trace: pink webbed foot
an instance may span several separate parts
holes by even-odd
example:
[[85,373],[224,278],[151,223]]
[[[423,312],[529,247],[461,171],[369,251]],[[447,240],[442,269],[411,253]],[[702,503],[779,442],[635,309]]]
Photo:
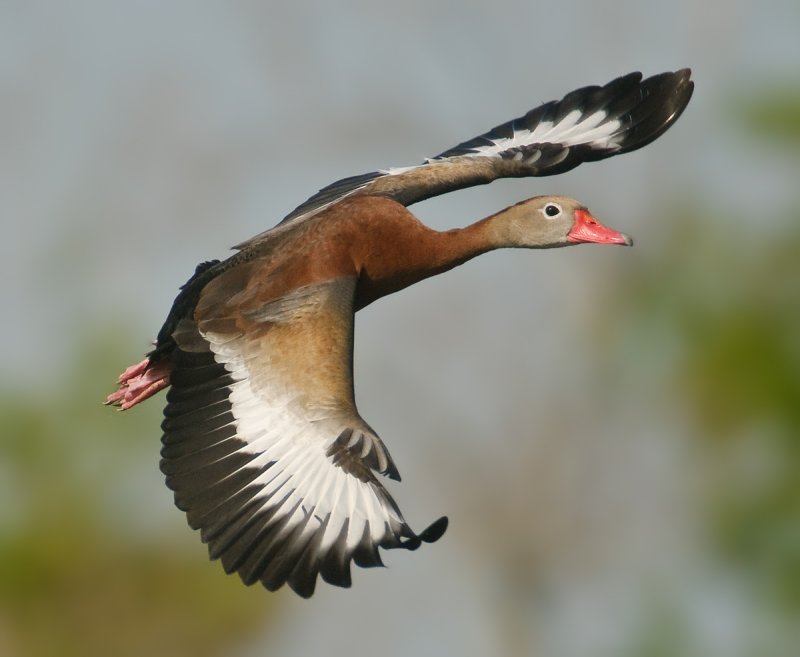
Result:
[[170,362],[163,362],[151,363],[149,357],[139,363],[128,367],[118,378],[118,389],[106,398],[105,404],[118,406],[120,410],[126,410],[147,399],[169,385],[172,366]]

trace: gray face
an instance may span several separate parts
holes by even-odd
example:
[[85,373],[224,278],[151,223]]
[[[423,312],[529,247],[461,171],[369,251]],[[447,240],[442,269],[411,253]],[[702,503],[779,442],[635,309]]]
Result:
[[551,248],[583,243],[613,244],[630,246],[633,242],[629,237],[600,223],[588,210],[584,205],[572,198],[560,196],[542,196],[528,199],[497,214],[492,219],[496,224],[497,236],[503,246],[527,248]]
[[537,222],[542,226],[539,238],[545,240],[541,243],[541,247],[550,247],[565,246],[569,244],[568,235],[575,222],[574,212],[580,205],[572,199],[551,197],[542,199],[536,205],[534,212]]
[[583,208],[582,204],[572,198],[556,196],[541,196],[532,198],[517,204],[498,214],[496,218],[502,230],[504,241],[508,246],[526,248],[550,248],[569,245],[568,236],[575,222],[575,210]]

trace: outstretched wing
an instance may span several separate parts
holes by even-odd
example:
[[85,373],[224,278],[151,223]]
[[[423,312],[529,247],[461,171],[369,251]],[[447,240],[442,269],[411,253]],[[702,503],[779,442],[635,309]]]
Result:
[[[588,86],[569,93],[562,100],[548,102],[519,117],[494,128],[487,133],[460,144],[427,161],[431,163],[461,156],[479,156],[528,163],[530,167],[528,175],[542,176],[556,174],[572,168],[583,162],[594,161],[641,148],[656,139],[674,123],[687,105],[693,90],[689,68],[672,73],[664,73],[642,80],[642,73],[636,72],[617,78],[604,86]],[[552,154],[557,156],[542,161],[544,144],[555,147]]]
[[[641,148],[656,139],[676,121],[690,100],[694,86],[688,68],[674,72],[667,72],[642,80],[642,73],[635,72],[618,78],[603,86],[589,86],[573,91],[560,100],[546,103],[517,118],[428,159],[416,166],[386,169],[342,179],[322,189],[286,216],[279,225],[300,221],[349,196],[365,194],[387,196],[407,206],[419,201],[457,189],[488,183],[498,178],[554,175],[571,169],[584,162],[594,161]],[[259,239],[262,234],[236,247],[241,248]]]
[[271,591],[286,583],[304,598],[312,595],[318,573],[330,584],[350,586],[350,561],[362,566],[381,566],[378,547],[414,549],[439,538],[447,526],[444,517],[418,535],[411,530],[391,496],[375,476],[379,473],[399,480],[397,469],[381,440],[359,416],[354,405],[352,380],[353,298],[355,279],[350,277],[302,287],[280,298],[262,302],[239,291],[234,312],[230,284],[238,275],[234,271],[220,275],[204,289],[192,319],[182,319],[173,335],[177,345],[163,424],[162,470],[178,507],[186,512],[190,526],[200,531],[212,559],[220,558],[227,573],[238,572],[246,585],[259,581]]

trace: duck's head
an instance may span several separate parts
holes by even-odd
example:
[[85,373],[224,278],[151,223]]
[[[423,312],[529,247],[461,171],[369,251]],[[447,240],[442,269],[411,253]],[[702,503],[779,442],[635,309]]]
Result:
[[521,202],[502,211],[491,218],[499,240],[506,246],[528,248],[552,248],[584,243],[616,244],[630,246],[634,243],[628,235],[604,226],[594,217],[584,205],[572,198],[560,196],[539,196]]

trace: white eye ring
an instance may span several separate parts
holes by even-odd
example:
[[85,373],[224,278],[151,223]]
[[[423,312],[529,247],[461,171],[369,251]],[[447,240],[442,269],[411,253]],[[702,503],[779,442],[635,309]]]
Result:
[[543,213],[547,219],[554,219],[562,214],[562,209],[560,205],[553,202],[548,202],[542,209]]

